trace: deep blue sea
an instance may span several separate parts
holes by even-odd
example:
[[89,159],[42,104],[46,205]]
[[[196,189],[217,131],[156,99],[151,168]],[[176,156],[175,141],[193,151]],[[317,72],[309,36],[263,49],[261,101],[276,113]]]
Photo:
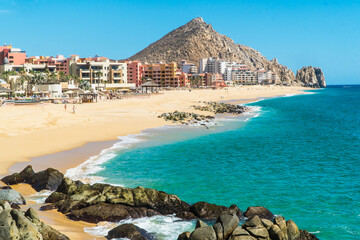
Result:
[[[236,203],[243,212],[250,206],[264,206],[274,213],[293,220],[300,228],[316,234],[321,239],[360,239],[360,86],[331,86],[325,89],[310,91],[312,94],[283,97],[263,100],[249,104],[255,111],[245,116],[219,119],[217,125],[208,130],[200,127],[164,127],[147,131],[139,136],[132,136],[126,147],[122,145],[114,146],[108,156],[107,161],[99,161],[92,175],[100,177],[106,182],[131,187],[143,186],[176,194],[183,200],[190,203],[202,201],[228,206]],[[162,239],[175,239],[180,232],[193,227],[193,222],[178,222],[171,217],[136,220],[137,224],[153,232],[163,232]]]

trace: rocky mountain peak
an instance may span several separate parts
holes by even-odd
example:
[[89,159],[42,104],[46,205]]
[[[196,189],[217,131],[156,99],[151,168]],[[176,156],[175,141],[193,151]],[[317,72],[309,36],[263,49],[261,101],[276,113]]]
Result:
[[212,57],[238,62],[245,64],[250,68],[262,68],[273,71],[279,76],[281,83],[289,85],[303,85],[305,84],[296,80],[295,75],[292,70],[280,64],[276,58],[270,61],[259,52],[245,45],[235,44],[233,40],[226,36],[219,33],[212,28],[211,24],[207,24],[201,16],[193,19],[184,25],[172,31],[157,41],[151,44],[146,48],[129,58],[128,60],[138,60],[150,63],[169,62],[173,61],[179,63],[183,60],[197,64],[200,59]]

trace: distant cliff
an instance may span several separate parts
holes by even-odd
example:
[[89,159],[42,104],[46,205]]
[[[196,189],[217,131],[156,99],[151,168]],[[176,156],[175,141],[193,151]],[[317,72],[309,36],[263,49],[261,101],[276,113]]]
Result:
[[282,83],[290,85],[304,85],[304,83],[296,81],[295,75],[292,70],[278,63],[277,58],[269,61],[259,52],[245,45],[235,44],[233,40],[226,36],[218,33],[212,28],[211,24],[207,24],[201,17],[192,20],[186,24],[174,30],[167,34],[159,40],[151,44],[146,48],[129,58],[129,60],[138,60],[150,63],[167,62],[174,61],[180,64],[181,60],[197,63],[201,58],[216,57],[230,61],[236,61],[247,65],[252,68],[260,67],[277,73]]
[[309,67],[304,67],[301,69],[297,71],[296,77],[296,81],[299,82],[305,86],[312,87],[321,88],[325,88],[326,86],[325,78],[323,73],[321,69],[316,67],[308,66]]

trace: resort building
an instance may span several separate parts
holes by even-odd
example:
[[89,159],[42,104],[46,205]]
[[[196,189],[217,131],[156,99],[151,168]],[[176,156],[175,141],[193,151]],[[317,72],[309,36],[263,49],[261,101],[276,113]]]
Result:
[[149,78],[153,80],[154,82],[162,87],[176,87],[180,86],[179,78],[180,74],[180,72],[177,68],[177,64],[174,62],[172,62],[168,64],[163,63],[157,64],[151,64],[145,65],[142,67],[142,71],[141,75],[145,78]]
[[66,74],[67,76],[69,73],[69,59],[67,59],[62,55],[58,55],[55,57],[35,56],[29,57],[25,59],[25,62],[30,64],[37,65],[47,65],[53,67],[55,66],[55,71],[59,73],[60,72],[62,72]]
[[136,87],[140,87],[143,82],[142,77],[142,62],[138,61],[131,61],[127,63],[127,82],[130,83],[135,84]]
[[204,73],[199,73],[197,74],[190,74],[188,75],[189,83],[191,87],[199,87],[206,86],[206,74]]
[[195,64],[186,62],[184,59],[182,62],[181,60],[181,70],[183,73],[192,74],[197,73],[197,68]]
[[13,48],[11,44],[9,45],[4,44],[4,46],[1,46],[0,49],[0,65],[6,65],[4,64],[11,65],[20,65],[25,63],[26,53],[26,52],[18,48]]
[[231,74],[231,78],[235,85],[253,85],[258,83],[257,78],[257,73],[253,71],[247,70],[233,70]]
[[224,87],[225,85],[222,74],[216,73],[206,73],[205,76],[205,86],[218,87]]
[[123,62],[110,60],[110,59],[103,57],[96,56],[92,58],[81,58],[77,55],[71,55],[69,62],[69,74],[77,75],[82,80],[88,81],[94,89],[112,89],[131,88],[135,87],[135,84],[128,84],[127,77],[127,64]]

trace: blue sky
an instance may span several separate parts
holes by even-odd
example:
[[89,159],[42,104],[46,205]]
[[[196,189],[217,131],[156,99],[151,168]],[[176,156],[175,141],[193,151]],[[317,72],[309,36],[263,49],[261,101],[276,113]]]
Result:
[[121,59],[129,57],[163,36],[170,31],[188,22],[193,18],[201,16],[207,23],[211,23],[215,30],[230,37],[237,43],[247,45],[259,51],[269,59],[277,57],[279,62],[291,68],[294,72],[303,66],[311,65],[322,67],[328,84],[360,84],[360,13],[360,1],[269,1],[240,1],[190,1],[186,0],[180,1],[116,1],[112,0],[92,1],[74,0],[70,1],[32,0],[15,1],[7,0],[0,0],[0,43],[11,43],[15,46],[27,51],[28,55],[55,55],[59,53],[68,56],[72,54],[77,54],[86,57],[97,54],[116,59]]

